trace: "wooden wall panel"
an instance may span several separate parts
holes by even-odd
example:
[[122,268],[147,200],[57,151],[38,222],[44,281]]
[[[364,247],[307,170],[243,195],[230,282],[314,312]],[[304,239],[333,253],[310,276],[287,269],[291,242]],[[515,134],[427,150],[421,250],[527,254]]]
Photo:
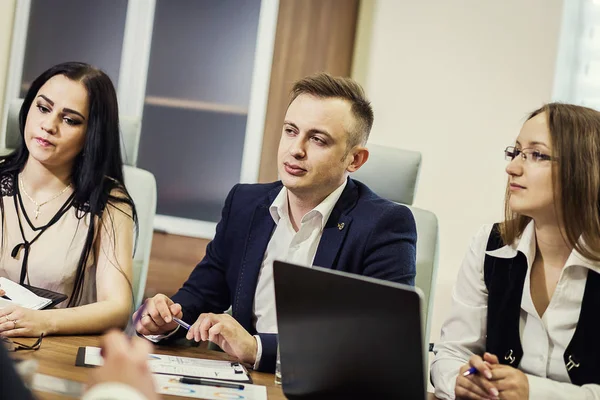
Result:
[[158,293],[162,293],[169,296],[173,295],[182,285],[187,279],[189,275],[198,262],[204,257],[206,246],[210,240],[155,232],[153,238],[149,268],[145,292],[145,297],[151,297]]
[[312,73],[323,71],[340,76],[350,76],[358,15],[359,0],[280,0],[279,13],[276,34],[268,102],[259,175],[259,182],[270,182],[277,179],[277,150],[283,122],[289,99],[289,93],[295,81]]

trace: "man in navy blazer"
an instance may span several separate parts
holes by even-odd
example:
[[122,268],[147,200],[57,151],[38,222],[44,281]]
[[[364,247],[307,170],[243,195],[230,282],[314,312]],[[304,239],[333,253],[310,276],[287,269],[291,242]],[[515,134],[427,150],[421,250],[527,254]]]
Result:
[[[208,244],[205,257],[196,267],[182,287],[172,298],[159,294],[146,301],[146,312],[136,327],[138,332],[153,340],[186,335],[188,339],[213,341],[229,354],[264,371],[274,371],[277,346],[277,333],[272,268],[274,258],[306,265],[316,265],[405,284],[414,285],[415,271],[416,229],[413,216],[408,208],[380,198],[365,185],[348,177],[368,160],[368,151],[365,146],[373,121],[373,111],[361,87],[352,80],[322,73],[296,81],[285,118],[278,154],[278,170],[281,181],[268,184],[238,184],[229,192],[214,239]],[[174,316],[193,324],[186,334],[173,320]],[[223,313],[231,306],[232,315]]]

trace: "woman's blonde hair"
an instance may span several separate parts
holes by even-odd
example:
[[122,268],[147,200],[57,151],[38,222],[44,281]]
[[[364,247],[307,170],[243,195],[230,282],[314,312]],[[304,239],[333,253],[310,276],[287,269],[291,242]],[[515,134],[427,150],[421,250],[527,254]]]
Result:
[[[558,160],[552,163],[552,178],[553,186],[558,189],[554,204],[564,228],[565,241],[587,259],[600,262],[600,112],[586,107],[557,103],[549,103],[532,112],[527,120],[544,113],[549,131],[553,150],[552,156]],[[504,244],[510,244],[520,237],[531,218],[512,211],[509,205],[510,192],[507,184],[505,200],[505,220],[499,227]],[[581,236],[584,241],[578,241]]]

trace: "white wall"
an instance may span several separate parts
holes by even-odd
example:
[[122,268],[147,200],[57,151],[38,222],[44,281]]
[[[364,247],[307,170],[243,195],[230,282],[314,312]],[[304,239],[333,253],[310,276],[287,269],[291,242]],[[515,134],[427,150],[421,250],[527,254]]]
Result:
[[361,9],[353,76],[363,84],[373,103],[376,118],[370,142],[420,151],[424,155],[415,205],[433,211],[438,216],[440,225],[440,258],[431,335],[432,340],[438,339],[441,325],[449,310],[452,286],[470,239],[480,225],[497,221],[502,217],[505,180],[503,149],[514,142],[526,114],[551,99],[553,78],[562,9],[562,0],[364,0]]
[[[0,110],[3,110],[3,99],[5,91],[5,84],[9,60],[11,38],[16,0],[0,0]],[[0,123],[1,125],[2,112],[0,112]]]
[[[448,311],[452,285],[470,237],[481,224],[501,219],[505,179],[502,149],[513,142],[527,112],[550,100],[562,8],[562,0],[362,0],[353,75],[364,86],[373,102],[376,117],[371,142],[421,151],[424,156],[415,205],[436,212],[440,222],[440,260],[431,339],[436,341],[443,320]],[[2,106],[13,19],[15,0],[0,0],[0,111]]]

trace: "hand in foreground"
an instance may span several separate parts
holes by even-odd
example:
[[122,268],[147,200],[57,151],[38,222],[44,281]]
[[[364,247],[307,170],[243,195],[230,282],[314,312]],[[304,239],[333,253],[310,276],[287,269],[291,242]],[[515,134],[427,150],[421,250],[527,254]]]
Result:
[[244,363],[254,364],[256,359],[257,347],[256,339],[251,335],[229,314],[221,314],[205,313],[200,315],[196,322],[191,327],[186,336],[187,340],[195,340],[196,342],[209,340],[217,345],[228,354],[235,357]]
[[[174,302],[168,297],[162,294],[158,294],[153,297],[146,299],[144,313],[140,318],[135,327],[138,333],[145,335],[165,334],[175,329],[178,325],[173,321],[172,317],[183,318],[182,309],[180,305]],[[135,320],[137,315],[142,307],[134,313],[132,318]]]
[[529,385],[527,376],[520,370],[508,365],[497,364],[491,366],[493,376],[492,381],[500,393],[499,397],[503,400],[524,399],[529,399]]
[[102,337],[102,351],[104,359],[104,365],[96,369],[89,374],[89,382],[90,387],[100,383],[115,382],[122,383],[131,387],[137,390],[141,393],[149,400],[158,400],[159,398],[155,391],[152,374],[148,366],[148,355],[151,351],[152,347],[149,342],[141,338],[135,337],[130,340],[127,336],[120,332],[113,330]]
[[7,337],[39,337],[43,332],[44,336],[53,333],[53,325],[49,317],[49,313],[42,310],[33,310],[14,305],[0,308],[0,335]]
[[[496,356],[485,352],[483,360],[480,356],[474,355],[470,358],[469,362],[461,367],[456,381],[455,392],[456,397],[462,399],[482,400],[499,397],[499,390],[493,382],[492,366],[498,364],[498,360]],[[476,368],[477,372],[466,376],[462,375],[472,367]]]

